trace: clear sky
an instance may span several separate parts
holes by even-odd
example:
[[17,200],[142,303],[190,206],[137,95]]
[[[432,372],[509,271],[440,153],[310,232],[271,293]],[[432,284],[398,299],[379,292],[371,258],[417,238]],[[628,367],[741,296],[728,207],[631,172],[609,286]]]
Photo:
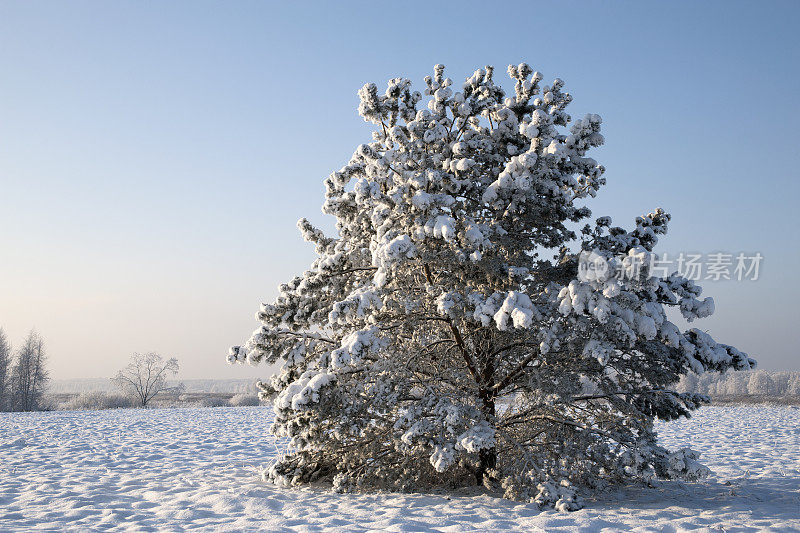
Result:
[[800,2],[391,2],[37,2],[1,0],[0,5],[0,324],[17,346],[32,326],[46,338],[53,378],[110,377],[134,351],[155,351],[180,358],[183,377],[257,377],[265,371],[225,365],[227,347],[244,341],[257,325],[254,316],[260,302],[273,299],[277,285],[307,267],[314,253],[294,228],[300,216],[330,228],[321,211],[324,177],[346,163],[357,145],[369,140],[369,127],[356,115],[358,88],[402,75],[419,83],[440,62],[456,82],[488,63],[495,66],[500,81],[508,64],[527,61],[548,80],[561,76],[574,99],[570,114],[600,113],[607,142],[594,156],[607,167],[608,184],[590,205],[596,216],[609,215],[629,228],[634,217],[661,206],[673,215],[670,235],[661,242],[660,251],[762,253],[760,280],[704,282],[705,294],[715,297],[718,313],[697,325],[756,357],[763,368],[800,370],[797,272],[800,267],[797,211],[800,131]]

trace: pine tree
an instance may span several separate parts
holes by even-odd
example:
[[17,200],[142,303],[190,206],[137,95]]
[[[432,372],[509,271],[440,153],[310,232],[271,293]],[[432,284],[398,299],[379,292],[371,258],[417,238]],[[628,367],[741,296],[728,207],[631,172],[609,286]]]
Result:
[[6,411],[10,409],[9,370],[11,363],[11,357],[12,349],[5,333],[0,327],[0,411]]
[[263,305],[257,315],[262,324],[245,345],[232,348],[228,362],[283,363],[280,370],[263,389],[276,391],[273,433],[289,439],[289,452],[270,469],[267,477],[283,485],[330,479],[337,490],[377,487],[404,490],[481,483],[510,497],[571,510],[580,506],[574,486],[596,487],[625,480],[700,476],[705,472],[691,450],[668,451],[657,443],[652,421],[687,416],[707,398],[696,394],[678,394],[669,387],[688,371],[749,369],[756,361],[695,328],[682,332],[666,317],[666,307],[678,308],[688,321],[713,313],[713,299],[700,300],[701,288],[677,274],[659,278],[650,266],[658,236],[666,233],[670,216],[660,209],[636,219],[633,231],[612,226],[608,216],[580,226],[592,213],[583,203],[605,183],[604,168],[586,154],[604,142],[597,114],[573,121],[565,110],[572,99],[560,79],[542,87],[542,76],[524,63],[507,69],[515,88],[510,96],[493,81],[493,68],[479,69],[456,91],[440,64],[426,81],[427,110],[408,79],[393,78],[382,95],[372,83],[360,89],[359,115],[376,126],[371,141],[358,147],[348,165],[327,177],[324,213],[335,216],[338,236],[327,236],[304,219],[297,224],[305,239],[315,244],[318,257],[307,271],[282,286],[275,302]]

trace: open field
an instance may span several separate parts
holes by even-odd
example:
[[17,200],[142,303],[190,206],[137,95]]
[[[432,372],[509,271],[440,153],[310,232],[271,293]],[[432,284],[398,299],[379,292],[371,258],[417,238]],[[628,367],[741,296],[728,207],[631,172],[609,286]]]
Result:
[[202,409],[115,410],[0,414],[0,530],[93,530],[176,531],[184,529],[298,531],[346,530],[351,531],[611,531],[800,531],[800,408],[776,406],[709,406],[702,409],[690,420],[661,425],[662,440],[668,445],[687,444],[703,453],[702,461],[716,472],[712,478],[697,484],[670,482],[651,488],[628,487],[590,500],[585,509],[569,514],[539,510],[537,506],[506,501],[481,493],[337,495],[320,489],[282,490],[260,481],[259,471],[277,452],[268,430],[272,411],[265,407]]

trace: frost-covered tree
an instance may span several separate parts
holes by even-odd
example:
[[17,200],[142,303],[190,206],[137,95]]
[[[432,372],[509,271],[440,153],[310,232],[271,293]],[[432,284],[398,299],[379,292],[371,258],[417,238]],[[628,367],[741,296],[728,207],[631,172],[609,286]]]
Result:
[[5,411],[10,409],[10,391],[9,372],[11,364],[11,359],[12,349],[5,333],[0,327],[0,411]]
[[800,373],[793,373],[787,381],[787,389],[786,393],[792,395],[800,395]]
[[17,352],[15,361],[10,376],[11,400],[11,409],[17,411],[35,411],[44,409],[44,395],[50,378],[46,365],[47,361],[43,338],[33,329],[27,337]]
[[751,374],[747,384],[747,393],[753,395],[769,395],[777,393],[776,385],[768,373],[764,371],[756,371]]
[[778,372],[774,372],[769,375],[773,383],[773,394],[779,394],[783,395],[788,394],[790,381],[793,373],[785,371]]
[[511,497],[572,510],[578,506],[573,486],[596,486],[624,480],[698,476],[704,472],[692,451],[669,452],[657,443],[652,421],[686,416],[706,399],[702,395],[673,392],[669,386],[690,370],[749,369],[755,362],[733,347],[721,344],[699,329],[681,330],[667,318],[666,308],[676,307],[688,321],[713,313],[713,300],[700,300],[701,288],[677,274],[659,278],[649,266],[658,237],[666,232],[670,216],[660,209],[637,219],[631,231],[612,226],[607,216],[580,227],[591,211],[581,203],[605,184],[604,169],[587,152],[604,142],[597,114],[573,121],[565,110],[572,99],[560,79],[542,86],[542,75],[523,64],[507,69],[515,88],[509,95],[494,80],[492,67],[478,70],[457,88],[437,64],[434,76],[425,78],[424,97],[406,78],[392,78],[383,94],[371,83],[360,89],[359,115],[375,126],[371,141],[358,147],[347,166],[327,177],[324,213],[335,216],[337,235],[327,236],[304,219],[297,224],[305,239],[315,244],[318,257],[307,271],[280,287],[280,295],[256,314],[261,324],[246,344],[232,348],[228,362],[283,364],[264,390],[276,390],[274,434],[289,439],[289,452],[270,469],[267,477],[284,485],[327,479],[340,491],[373,486],[403,490],[482,483]]
[[130,362],[124,369],[120,370],[112,380],[123,392],[134,398],[137,404],[142,407],[146,407],[155,396],[164,392],[175,392],[183,390],[182,385],[168,387],[167,378],[176,375],[179,370],[179,364],[176,358],[171,358],[165,361],[159,354],[152,352],[143,354],[135,353],[131,358]]
[[675,390],[682,392],[694,392],[706,394],[717,397],[751,395],[764,396],[778,396],[799,394],[800,372],[783,371],[775,372],[770,372],[762,370],[757,370],[750,372],[725,373],[715,372],[709,372],[699,376],[691,371],[683,376],[675,386]]
[[675,387],[676,390],[683,392],[695,393],[702,392],[700,389],[700,381],[698,376],[693,372],[689,372],[681,377]]

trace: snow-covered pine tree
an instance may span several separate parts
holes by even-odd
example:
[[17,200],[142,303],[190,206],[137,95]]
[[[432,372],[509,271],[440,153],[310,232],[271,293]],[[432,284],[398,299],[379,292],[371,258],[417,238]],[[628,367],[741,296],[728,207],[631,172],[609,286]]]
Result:
[[[701,288],[676,274],[658,278],[648,266],[658,235],[665,234],[670,216],[660,209],[637,220],[632,232],[613,226],[607,216],[575,233],[591,211],[579,203],[604,185],[603,168],[586,153],[603,142],[600,117],[592,114],[573,122],[565,110],[572,99],[559,79],[542,87],[542,76],[524,63],[507,69],[515,88],[510,97],[493,80],[493,68],[479,69],[456,90],[440,64],[426,81],[427,110],[408,79],[393,78],[382,95],[372,83],[360,89],[359,115],[376,126],[371,141],[358,147],[348,165],[328,177],[323,212],[335,216],[338,236],[327,236],[304,219],[297,224],[305,239],[315,244],[318,257],[306,272],[280,287],[280,295],[256,314],[262,324],[245,345],[232,348],[228,362],[283,363],[264,391],[276,390],[274,434],[290,439],[289,452],[269,470],[268,478],[285,485],[330,479],[337,490],[377,487],[405,490],[476,483],[503,489],[505,496],[570,509],[579,507],[574,488],[624,480],[699,476],[703,471],[693,451],[670,452],[657,444],[652,421],[686,416],[705,400],[701,395],[673,393],[669,387],[688,371],[746,369],[756,364],[747,355],[695,328],[682,333],[667,317],[665,308],[676,307],[688,321],[713,313],[712,299],[698,300]],[[587,258],[591,268],[579,272],[580,258]]]

